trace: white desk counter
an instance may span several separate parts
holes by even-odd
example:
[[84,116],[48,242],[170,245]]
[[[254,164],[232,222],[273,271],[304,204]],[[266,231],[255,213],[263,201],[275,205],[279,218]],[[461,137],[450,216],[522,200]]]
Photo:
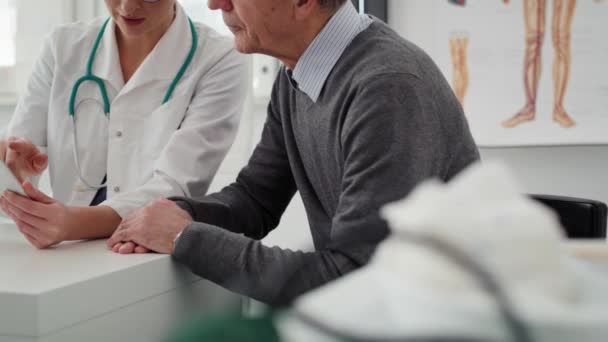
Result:
[[156,254],[134,255],[117,255],[106,249],[105,240],[61,244],[54,248],[46,250],[36,250],[21,235],[15,226],[0,218],[0,342],[108,341],[160,341],[173,327],[176,322],[190,316],[194,312],[209,310],[225,310],[239,305],[240,297],[195,276],[181,266],[173,262],[169,256]]
[[[65,243],[49,250],[37,250],[24,239],[15,226],[0,217],[0,342],[140,341],[161,341],[178,321],[189,318],[195,313],[212,310],[223,310],[240,305],[240,297],[193,275],[183,267],[173,262],[169,256],[155,254],[133,255],[117,255],[108,250],[105,245],[105,240]],[[577,256],[597,264],[602,269],[608,271],[608,244],[604,241],[579,241],[566,242],[567,249]]]

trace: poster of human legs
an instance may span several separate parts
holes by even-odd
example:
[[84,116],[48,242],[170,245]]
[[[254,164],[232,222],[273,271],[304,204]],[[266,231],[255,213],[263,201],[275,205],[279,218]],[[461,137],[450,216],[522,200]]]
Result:
[[430,0],[435,3],[433,11],[435,16],[431,21],[433,42],[423,42],[422,47],[427,49],[451,83],[455,93],[462,104],[478,144],[482,146],[553,145],[572,144],[608,144],[608,0]]
[[468,71],[467,52],[469,36],[465,31],[459,32],[456,31],[451,34],[449,40],[451,61],[453,66],[452,71],[452,87],[460,103],[464,105],[465,100],[468,87]]

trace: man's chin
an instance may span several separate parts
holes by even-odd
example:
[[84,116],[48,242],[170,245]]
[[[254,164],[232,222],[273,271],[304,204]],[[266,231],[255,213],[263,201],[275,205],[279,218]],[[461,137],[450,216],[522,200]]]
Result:
[[249,54],[258,53],[258,49],[247,41],[242,40],[237,37],[235,37],[235,49],[239,52],[243,54]]

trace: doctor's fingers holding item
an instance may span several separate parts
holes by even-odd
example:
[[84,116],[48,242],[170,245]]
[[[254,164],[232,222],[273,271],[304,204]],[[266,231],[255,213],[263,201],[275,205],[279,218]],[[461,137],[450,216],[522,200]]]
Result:
[[[47,247],[65,240],[80,240],[109,237],[129,214],[160,197],[203,196],[235,138],[249,82],[247,57],[236,52],[230,38],[222,36],[204,24],[191,21],[177,0],[104,0],[110,16],[58,26],[47,38],[7,129],[7,135],[28,141],[28,149],[14,155],[35,155],[21,181],[48,167],[53,199],[37,191],[34,177],[28,188],[29,203],[8,194],[1,201],[28,240],[37,247]],[[3,158],[12,160],[14,143],[5,138]],[[134,253],[148,250],[125,240]],[[40,210],[54,205],[56,210]],[[38,227],[54,227],[43,230]]]
[[40,152],[40,151],[36,146],[26,139],[13,137],[10,137],[6,139],[0,139],[0,159],[5,162],[5,163],[19,181],[22,182],[29,177],[39,175],[47,168],[48,162],[48,156]]
[[32,184],[27,181],[23,183],[23,188],[29,198],[24,197],[9,191],[4,192],[0,198],[0,206],[5,213],[15,222],[21,232],[32,245],[39,249],[48,248],[64,240],[66,232],[64,228],[68,222],[69,208],[34,188]]

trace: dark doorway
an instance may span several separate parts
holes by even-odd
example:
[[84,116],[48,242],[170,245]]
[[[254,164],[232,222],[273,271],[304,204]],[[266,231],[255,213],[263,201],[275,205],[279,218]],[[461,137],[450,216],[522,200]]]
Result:
[[386,22],[387,22],[387,0],[351,0],[354,5],[360,12],[359,5],[361,2],[364,8],[364,13],[372,15]]

